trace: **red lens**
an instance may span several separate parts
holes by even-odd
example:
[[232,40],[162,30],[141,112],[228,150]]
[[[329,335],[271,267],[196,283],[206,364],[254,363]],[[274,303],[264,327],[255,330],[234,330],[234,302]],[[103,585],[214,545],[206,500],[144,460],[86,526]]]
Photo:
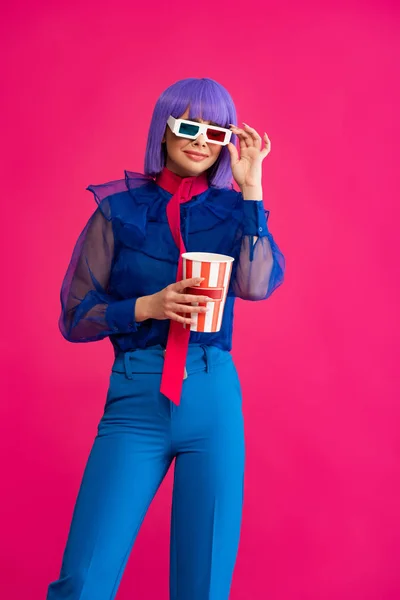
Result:
[[207,138],[211,141],[223,142],[225,139],[225,132],[209,127],[206,132],[207,134]]

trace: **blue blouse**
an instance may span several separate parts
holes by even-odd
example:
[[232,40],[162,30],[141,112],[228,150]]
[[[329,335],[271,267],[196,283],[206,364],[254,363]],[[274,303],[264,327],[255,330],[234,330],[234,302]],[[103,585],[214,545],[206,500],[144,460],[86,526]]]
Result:
[[[137,173],[125,171],[123,179],[85,188],[93,193],[98,206],[77,240],[61,289],[61,312],[59,324],[62,335],[70,342],[85,342],[96,341],[109,336],[116,356],[122,352],[159,344],[166,346],[170,320],[149,319],[142,322],[134,321],[136,298],[158,292],[176,280],[179,252],[167,222],[166,205],[173,195],[157,185],[153,179]],[[181,205],[181,232],[187,251],[202,251],[229,255],[235,258],[221,329],[215,333],[190,333],[190,342],[214,345],[224,350],[231,350],[235,297],[254,301],[268,298],[284,279],[285,259],[268,229],[269,211],[264,209],[262,201],[244,200],[241,193],[230,188],[211,188]]]

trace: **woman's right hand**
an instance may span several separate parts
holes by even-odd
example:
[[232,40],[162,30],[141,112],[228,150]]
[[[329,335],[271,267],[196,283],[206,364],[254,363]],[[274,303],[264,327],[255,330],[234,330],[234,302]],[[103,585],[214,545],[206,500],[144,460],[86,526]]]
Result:
[[205,296],[198,296],[183,293],[186,288],[196,286],[200,284],[203,278],[189,278],[169,285],[161,291],[151,295],[138,298],[136,302],[135,315],[135,320],[139,322],[150,318],[160,320],[170,319],[182,323],[192,324],[191,318],[183,317],[180,313],[202,313],[207,311],[207,307],[191,306],[192,302],[197,303],[214,302],[214,300]]

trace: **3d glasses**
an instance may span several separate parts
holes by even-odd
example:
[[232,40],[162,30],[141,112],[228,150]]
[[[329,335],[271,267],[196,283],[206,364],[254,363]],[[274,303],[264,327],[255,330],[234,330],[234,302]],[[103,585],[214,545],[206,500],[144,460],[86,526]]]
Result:
[[228,129],[211,125],[199,123],[184,119],[177,119],[171,116],[167,119],[167,123],[173,133],[178,136],[189,139],[196,139],[200,134],[204,134],[207,140],[207,142],[219,145],[226,145],[230,142],[232,131]]

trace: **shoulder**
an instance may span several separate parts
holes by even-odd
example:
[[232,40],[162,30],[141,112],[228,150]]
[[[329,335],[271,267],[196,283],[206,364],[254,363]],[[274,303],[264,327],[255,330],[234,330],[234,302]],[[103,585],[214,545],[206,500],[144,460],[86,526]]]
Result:
[[156,187],[152,178],[140,173],[125,170],[123,178],[109,181],[99,184],[90,184],[86,189],[92,193],[97,204],[104,217],[108,220],[116,218],[122,219],[134,211],[137,206],[149,204],[151,197],[156,191]]
[[197,232],[209,230],[216,227],[220,228],[228,227],[226,228],[237,227],[242,219],[243,211],[241,194],[232,188],[220,188],[210,187],[204,195],[204,199],[200,202],[195,204],[191,210],[194,218],[192,219],[191,228],[193,232]]
[[209,198],[223,203],[229,204],[234,207],[240,204],[242,199],[241,193],[237,191],[232,187],[226,187],[222,188],[210,187],[209,190]]
[[241,193],[232,188],[210,188],[207,198],[207,205],[211,210],[218,211],[224,218],[230,216],[238,218],[243,211],[243,203],[244,205],[243,197]]
[[159,191],[152,178],[143,174],[125,170],[123,178],[99,184],[91,184],[86,189],[92,193],[98,206],[98,209],[107,220],[113,222],[115,230],[122,228],[130,229],[137,239],[143,239],[145,234],[147,219],[147,214],[150,207],[159,196]]

